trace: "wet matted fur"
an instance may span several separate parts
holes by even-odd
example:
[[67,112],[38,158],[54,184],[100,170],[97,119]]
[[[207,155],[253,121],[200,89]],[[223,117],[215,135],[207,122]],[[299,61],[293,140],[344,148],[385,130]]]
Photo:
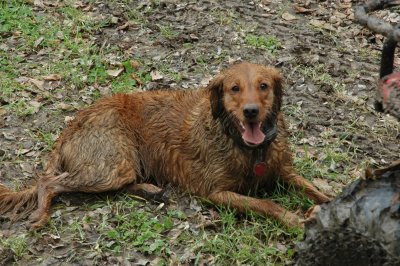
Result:
[[22,191],[14,192],[0,184],[0,214],[10,214],[12,219],[31,212],[30,219],[32,227],[42,227],[50,217],[51,200],[58,194],[65,192],[102,192],[124,188],[134,192],[160,193],[162,184],[169,183],[218,204],[228,205],[241,211],[251,210],[277,219],[290,225],[299,225],[299,217],[270,200],[250,197],[249,192],[275,182],[278,177],[284,182],[304,191],[307,196],[319,203],[327,201],[327,197],[321,193],[309,182],[295,172],[286,137],[286,130],[283,115],[280,110],[282,99],[281,75],[275,68],[243,62],[232,66],[214,78],[206,88],[195,90],[161,90],[114,95],[100,100],[93,105],[79,112],[76,117],[62,133],[49,157],[48,165],[36,184]]

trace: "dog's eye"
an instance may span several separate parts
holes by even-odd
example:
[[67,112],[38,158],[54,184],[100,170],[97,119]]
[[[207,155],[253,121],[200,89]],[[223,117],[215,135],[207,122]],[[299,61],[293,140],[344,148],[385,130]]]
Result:
[[234,86],[230,89],[234,92],[239,92],[240,90],[239,86]]
[[261,83],[260,86],[261,91],[262,90],[266,90],[268,87],[268,85],[264,83]]

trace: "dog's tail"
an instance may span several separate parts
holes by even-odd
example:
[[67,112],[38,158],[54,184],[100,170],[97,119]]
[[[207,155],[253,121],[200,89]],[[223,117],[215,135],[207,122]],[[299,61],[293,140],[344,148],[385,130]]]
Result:
[[0,183],[0,215],[6,215],[13,221],[26,217],[29,214],[36,208],[38,203],[37,200],[37,186],[36,184],[32,186],[26,188],[20,191],[13,191]]

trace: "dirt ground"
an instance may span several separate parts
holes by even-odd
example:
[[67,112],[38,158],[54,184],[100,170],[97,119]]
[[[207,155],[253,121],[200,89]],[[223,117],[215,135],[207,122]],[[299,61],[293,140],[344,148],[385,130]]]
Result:
[[[53,44],[47,34],[40,31],[29,48],[19,49],[29,38],[10,29],[3,29],[0,33],[1,66],[0,123],[0,182],[17,189],[31,180],[43,169],[48,151],[59,133],[76,111],[88,105],[101,96],[140,89],[173,88],[189,89],[204,86],[214,75],[234,61],[245,60],[279,67],[285,79],[285,107],[297,169],[308,178],[313,178],[319,188],[333,195],[352,180],[361,176],[368,165],[384,165],[399,158],[400,136],[398,120],[387,115],[375,112],[373,106],[383,37],[362,28],[353,22],[353,8],[357,1],[277,1],[273,0],[233,1],[91,1],[28,1],[27,5],[35,17],[59,21],[61,30],[76,22],[79,29],[65,37],[56,36]],[[53,223],[41,232],[27,232],[24,221],[12,224],[6,219],[0,219],[0,236],[4,239],[0,247],[0,264],[50,265],[57,264],[90,265],[94,262],[100,265],[194,265],[257,264],[253,261],[225,258],[216,251],[198,251],[199,236],[176,242],[169,252],[162,248],[159,253],[140,249],[127,251],[124,244],[116,251],[99,250],[101,233],[92,229],[101,226],[105,216],[118,224],[118,212],[110,210],[119,204],[126,204],[126,200],[110,195],[79,195],[61,195],[55,203]],[[161,232],[161,241],[171,237],[171,232],[191,230],[201,224],[203,236],[222,229],[218,222],[207,228],[205,220],[212,222],[216,213],[215,208],[202,205],[193,197],[172,195],[167,207],[161,203],[151,202],[147,205],[138,200],[135,207],[152,213],[165,207],[174,224]],[[291,256],[286,251],[293,248],[297,237],[281,237],[273,244],[279,254],[265,264],[288,264]],[[381,11],[378,15],[392,22],[400,22],[399,10]],[[199,213],[202,220],[183,218],[169,212],[174,209],[182,210],[187,217],[193,217]],[[79,37],[83,41],[77,46],[59,46]],[[20,235],[25,244],[21,244],[23,252],[18,251]],[[396,67],[400,64],[398,53],[395,60]],[[272,244],[264,239],[263,243],[269,248]],[[116,245],[109,240],[109,248]]]

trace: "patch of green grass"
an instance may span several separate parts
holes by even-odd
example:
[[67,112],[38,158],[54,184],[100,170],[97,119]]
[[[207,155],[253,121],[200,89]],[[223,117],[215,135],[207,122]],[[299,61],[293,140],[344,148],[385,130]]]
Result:
[[207,59],[206,57],[202,55],[198,55],[195,59],[196,63],[201,66],[205,67],[209,64],[207,63]]
[[167,214],[169,214],[167,215],[173,218],[176,218],[181,220],[187,218],[185,214],[185,213],[180,210],[169,210]]
[[162,64],[159,68],[159,71],[163,73],[163,74],[167,76],[176,82],[178,82],[182,80],[182,77],[180,73],[178,72],[173,71],[170,65],[166,64]]
[[37,19],[34,15],[31,8],[16,1],[0,1],[0,34],[7,35],[13,32],[17,32],[21,35],[28,38],[29,42],[31,42],[36,39],[39,35],[37,24]]
[[304,157],[295,156],[294,160],[294,164],[297,171],[303,176],[309,179],[316,176],[320,175],[320,169],[319,171],[318,165],[315,159],[307,153],[307,149],[305,147],[305,152],[303,156]]
[[23,88],[19,83],[14,80],[15,79],[8,74],[0,72],[0,99],[5,99],[11,96],[16,92],[22,90]]
[[5,80],[10,79],[17,77],[18,73],[18,72],[14,67],[12,63],[13,62],[20,63],[24,61],[25,60],[21,57],[12,53],[0,50],[0,71],[1,73],[0,78]]
[[203,231],[200,236],[201,240],[194,248],[195,252],[200,254],[209,253],[214,255],[216,265],[269,265],[284,264],[289,262],[294,253],[292,249],[282,250],[278,249],[277,243],[292,241],[301,237],[302,230],[297,228],[287,228],[274,220],[266,219],[253,213],[248,213],[243,220],[238,220],[236,212],[222,207],[219,210],[221,227],[217,232]]
[[114,80],[113,80],[111,84],[113,93],[129,93],[135,91],[138,85],[136,80],[132,78],[130,74],[125,73]]
[[104,84],[108,77],[108,73],[107,75],[105,64],[104,66],[101,62],[99,62],[94,65],[94,66],[90,71],[88,76],[88,80],[89,84],[94,84],[94,83],[102,85]]
[[[310,143],[306,138],[310,137],[306,135],[304,130],[291,130],[290,142],[293,143],[291,148],[294,152],[294,165],[299,174],[310,180],[315,177],[320,177],[327,179],[347,182],[346,177],[351,170],[350,166],[358,152],[355,145],[348,144],[348,136],[360,133],[359,126],[354,125],[359,122],[355,119],[351,123],[347,123],[340,135],[329,127],[325,127],[319,135],[318,140],[310,139]],[[311,120],[309,116],[301,106],[293,105],[287,105],[282,109],[286,115],[306,124]],[[301,145],[298,143],[306,143]]]
[[[250,211],[239,216],[236,211],[226,207],[221,206],[217,206],[220,217],[216,232],[208,231],[205,230],[197,237],[199,242],[192,247],[194,252],[199,255],[210,253],[215,257],[215,265],[284,265],[290,262],[294,253],[293,244],[301,239],[303,232],[302,228],[291,228],[281,224],[277,220],[270,218],[266,218]],[[291,188],[286,188],[282,185],[278,185],[274,191],[268,195],[266,194],[259,197],[272,200],[279,204],[288,210],[294,212],[300,209],[305,210],[312,206],[313,202],[304,195]],[[283,249],[280,249],[283,245],[287,247]],[[184,238],[188,236],[183,235]]]
[[170,26],[159,26],[160,30],[162,36],[168,39],[171,39],[177,36],[178,34],[177,32],[173,30]]
[[19,50],[24,50],[37,49],[45,47],[57,47],[62,44],[60,39],[66,39],[72,32],[71,27],[67,27],[64,25],[60,25],[60,22],[53,18],[42,16],[38,16],[33,12],[31,7],[19,1],[8,1],[0,3],[0,33],[6,35],[15,34],[18,40],[17,45]]
[[182,80],[182,77],[180,73],[178,72],[172,72],[168,74],[170,75],[170,77],[176,82],[178,82]]
[[126,13],[128,18],[133,21],[140,24],[144,23],[146,19],[144,17],[142,13],[136,9],[127,7],[127,13]]
[[245,39],[246,44],[250,46],[254,47],[258,49],[264,49],[272,53],[276,52],[276,50],[280,49],[282,46],[281,42],[276,38],[272,36],[257,36],[259,35],[248,34]]
[[314,82],[319,85],[324,85],[328,86],[331,90],[339,95],[344,92],[345,92],[345,84],[337,81],[328,73],[326,71],[327,67],[323,64],[317,64],[319,65],[311,66],[302,66],[298,68],[298,70],[302,76],[309,78]]
[[[193,254],[197,255],[197,259],[211,255],[214,259],[215,265],[283,265],[290,262],[294,252],[292,245],[302,237],[302,230],[298,228],[289,228],[272,219],[268,219],[252,212],[239,215],[235,211],[225,207],[218,207],[219,220],[213,220],[217,226],[213,229],[197,229],[197,232],[177,226],[187,224],[192,228],[190,217],[178,209],[169,209],[155,208],[148,204],[136,201],[134,196],[126,194],[120,194],[117,198],[87,204],[83,207],[84,217],[65,218],[66,213],[61,210],[61,216],[57,212],[57,206],[53,206],[53,217],[45,228],[39,233],[34,232],[32,236],[39,239],[42,234],[50,234],[62,238],[66,237],[80,243],[91,242],[90,251],[97,256],[93,260],[99,259],[105,254],[112,254],[112,256],[119,256],[133,250],[140,252],[145,255],[154,255],[161,258],[160,265],[165,265],[170,260],[180,259],[174,257],[174,251],[181,248],[189,249]],[[281,187],[268,197],[285,207],[293,211],[302,208],[307,208],[310,203],[291,191]],[[26,252],[25,235],[20,235],[12,239],[0,240],[1,246],[12,246],[18,256],[24,256]],[[167,234],[173,229],[181,231],[176,238]],[[86,229],[89,224],[91,229]],[[63,240],[61,244],[67,244]]]
[[21,99],[18,100],[7,105],[6,107],[17,114],[19,116],[28,116],[33,114],[34,112],[34,107],[28,105],[25,100]]
[[14,258],[16,261],[26,253],[28,244],[27,243],[27,238],[25,234],[20,234],[18,235],[9,237],[4,239],[0,239],[0,246],[11,249],[13,252],[15,256]]
[[237,16],[237,15],[234,10],[218,9],[213,9],[215,10],[211,10],[211,16],[216,19],[219,25],[230,25],[236,20]]
[[308,209],[314,204],[312,200],[311,200],[304,194],[290,186],[287,188],[283,186],[279,181],[277,185],[272,194],[267,197],[272,200],[273,200],[279,204],[283,207],[288,210],[292,210],[294,211],[300,209],[304,211]]
[[[117,198],[86,205],[87,213],[83,218],[76,217],[66,224],[61,223],[57,218],[53,218],[45,229],[47,232],[61,237],[66,234],[79,242],[87,242],[94,229],[99,237],[96,241],[94,248],[99,255],[108,252],[117,255],[124,254],[128,250],[135,250],[145,255],[155,255],[161,257],[161,263],[165,263],[171,258],[174,248],[182,246],[194,253],[199,258],[211,254],[214,258],[215,265],[225,265],[229,264],[242,265],[272,265],[289,263],[293,255],[293,243],[302,237],[302,230],[298,228],[289,228],[272,219],[268,219],[252,212],[240,215],[235,211],[225,207],[217,207],[220,219],[213,221],[218,225],[214,230],[204,229],[199,229],[197,233],[184,229],[176,229],[178,224],[186,223],[189,218],[182,211],[174,209],[165,210],[152,207],[144,203],[136,201],[134,196],[126,194],[120,194]],[[293,211],[302,208],[307,208],[311,203],[295,193],[281,187],[268,197]],[[182,232],[172,241],[168,234],[172,228]],[[82,224],[91,224],[93,228],[87,232]],[[282,249],[283,245],[288,247]]]
[[53,147],[55,143],[56,138],[56,134],[55,134],[51,132],[47,132],[40,130],[39,131],[33,132],[32,131],[32,136],[36,139],[44,143],[45,150],[49,151],[52,150]]
[[97,31],[102,28],[109,26],[111,22],[110,17],[106,17],[101,20],[97,17],[90,15],[85,12],[70,5],[65,6],[60,8],[59,11],[67,20],[67,23],[75,36],[81,37],[81,33],[84,32],[89,33],[93,33]]
[[[350,123],[349,122],[338,137],[335,132],[327,126],[320,134],[319,139],[321,143],[297,145],[296,144],[308,139],[303,130],[291,130],[292,133],[290,142],[293,143],[292,150],[295,151],[294,162],[295,167],[299,174],[311,180],[315,177],[321,177],[325,179],[338,180],[347,181],[341,179],[346,178],[346,176],[350,170],[349,166],[357,152],[354,145],[349,145],[347,140],[349,135],[357,134],[360,129],[356,126],[357,120],[355,120]],[[310,118],[307,114],[300,106],[286,105],[283,109],[284,113],[289,117],[293,117],[307,124]]]
[[370,62],[375,62],[379,60],[380,56],[380,52],[379,52],[375,50],[370,48],[360,47],[358,50],[358,55],[362,60]]
[[191,43],[184,43],[183,42],[182,47],[186,49],[190,49],[194,47],[195,46]]
[[121,253],[122,249],[131,247],[148,254],[163,254],[167,255],[171,252],[168,247],[168,243],[163,239],[163,234],[173,227],[173,219],[169,216],[156,216],[152,214],[144,208],[141,208],[140,203],[139,203],[127,195],[119,197],[122,199],[113,203],[112,208],[114,216],[107,220],[108,225],[101,230],[99,233],[105,236],[101,242],[102,248],[117,253]]
[[[121,63],[124,67],[124,73],[123,73],[118,77],[114,79],[111,83],[111,85],[113,93],[129,93],[134,91],[140,86],[138,85],[143,85],[151,81],[151,77],[147,69],[145,69],[138,71],[132,67],[130,61],[125,61]],[[138,84],[138,81],[133,78],[133,75],[137,77],[140,81],[140,82],[144,84]]]
[[[49,58],[45,61],[52,62],[43,67],[40,67],[28,57],[20,58],[17,56],[9,56],[8,53],[0,51],[0,72],[5,72],[9,78],[14,78],[20,76],[22,71],[24,76],[35,78],[55,73],[62,74],[63,80],[67,85],[71,84],[75,88],[81,89],[87,84],[92,84],[96,83],[102,85],[107,82],[108,76],[106,72],[107,66],[103,56],[106,51],[104,48],[97,47],[92,41],[87,39],[87,33],[92,33],[109,24],[107,19],[99,21],[96,17],[91,16],[67,3],[54,11],[64,18],[63,20],[46,14],[39,16],[33,11],[31,6],[19,1],[0,2],[0,41],[5,40],[11,35],[15,36],[15,45],[20,52],[24,51],[28,54],[35,53],[39,50]],[[0,81],[0,87],[7,88],[7,82],[3,77]],[[9,89],[8,92],[13,93]]]
[[82,220],[79,218],[75,218],[69,225],[69,227],[74,234],[75,232],[75,235],[78,235],[78,239],[81,241],[87,240],[86,239],[85,232],[84,232],[82,224]]
[[350,169],[346,168],[337,170],[336,167],[341,165],[343,166],[348,165],[355,153],[355,151],[351,152],[349,147],[347,150],[342,150],[345,146],[341,140],[337,138],[336,143],[326,143],[323,149],[318,150],[318,156],[314,154],[309,153],[306,145],[303,146],[305,152],[299,156],[295,156],[294,161],[295,167],[299,173],[306,178],[311,179],[314,177],[323,177],[324,179],[339,180],[345,177]]

